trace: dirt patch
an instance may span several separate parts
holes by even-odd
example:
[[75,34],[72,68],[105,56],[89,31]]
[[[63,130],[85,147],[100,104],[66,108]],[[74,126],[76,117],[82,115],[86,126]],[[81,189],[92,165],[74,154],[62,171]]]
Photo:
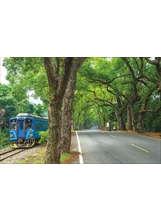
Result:
[[70,153],[71,155],[68,159],[60,163],[63,164],[71,164],[76,160],[77,160],[80,154],[79,152],[75,151],[71,151]]

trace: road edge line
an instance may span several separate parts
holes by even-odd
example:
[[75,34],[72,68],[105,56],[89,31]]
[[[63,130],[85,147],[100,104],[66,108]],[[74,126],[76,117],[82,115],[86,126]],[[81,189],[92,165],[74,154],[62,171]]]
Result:
[[77,131],[76,132],[77,139],[78,147],[78,151],[80,152],[79,159],[79,163],[82,164],[83,164],[82,150],[81,149],[79,137]]

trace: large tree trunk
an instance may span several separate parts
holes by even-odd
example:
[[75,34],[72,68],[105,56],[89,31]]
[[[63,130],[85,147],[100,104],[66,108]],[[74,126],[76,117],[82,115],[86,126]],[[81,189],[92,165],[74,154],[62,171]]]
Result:
[[62,107],[61,102],[56,102],[52,96],[50,96],[49,114],[49,129],[47,147],[45,159],[45,163],[51,164],[54,163],[60,163],[60,151],[59,146],[60,140],[60,136],[61,124],[60,126],[61,118],[61,113],[62,115],[61,109]]
[[141,112],[139,115],[140,119],[139,120],[139,130],[138,128],[139,133],[144,133],[145,131],[144,127],[144,123],[146,112]]
[[127,104],[124,104],[123,106],[122,97],[118,96],[116,96],[118,107],[116,116],[118,123],[118,130],[124,131],[125,130],[126,130],[125,124],[123,119],[123,115],[124,111],[126,108]]
[[[81,57],[79,58],[73,58],[68,57],[64,58],[55,58],[55,64],[52,58],[43,57],[43,60],[48,80],[49,86],[50,101],[49,104],[49,129],[47,147],[45,159],[45,163],[51,164],[52,163],[60,163],[61,150],[63,146],[63,141],[61,142],[62,119],[63,100],[65,91],[67,92],[64,101],[64,111],[63,120],[64,118],[63,125],[65,122],[65,127],[67,127],[65,131],[68,147],[70,149],[71,128],[72,102],[74,93],[76,77],[76,73],[80,67],[83,62],[86,58]],[[69,86],[67,91],[66,91],[68,82],[70,87]],[[73,86],[69,84],[73,83]],[[69,110],[69,115],[68,113]]]
[[136,123],[135,112],[134,105],[132,102],[130,105],[131,114],[132,120],[133,131],[136,132],[137,130]]
[[122,114],[118,113],[116,115],[118,125],[117,129],[122,131],[126,130],[125,125],[124,123]]
[[128,131],[133,129],[132,126],[132,122],[131,111],[129,106],[128,104],[127,111],[127,129]]
[[75,58],[75,59],[72,66],[70,77],[64,97],[63,102],[62,122],[61,135],[61,145],[60,143],[61,154],[66,153],[70,151],[71,139],[71,130],[73,114],[73,102],[74,92],[76,84],[76,74],[82,64],[85,60],[87,58],[83,57],[79,57],[81,58]]
[[56,59],[57,63],[55,65],[52,59],[53,58],[50,58],[44,57],[43,60],[47,75],[49,86],[50,99],[49,106],[49,129],[47,147],[45,159],[45,163],[50,164],[56,163],[54,164],[60,163],[60,137],[61,127],[62,105],[63,99],[68,82],[70,74],[73,58],[64,58],[63,63],[62,71],[63,72],[59,73],[59,58]]
[[5,127],[6,127],[5,121],[4,117],[5,111],[6,110],[2,109],[0,111],[0,130],[2,126],[2,128]]
[[71,132],[72,118],[73,110],[72,112],[73,106],[73,101],[74,91],[76,83],[76,75],[71,79],[69,80],[67,88],[65,94],[63,102],[62,122],[61,135],[61,145],[60,143],[61,154],[66,153],[70,151],[71,137]]

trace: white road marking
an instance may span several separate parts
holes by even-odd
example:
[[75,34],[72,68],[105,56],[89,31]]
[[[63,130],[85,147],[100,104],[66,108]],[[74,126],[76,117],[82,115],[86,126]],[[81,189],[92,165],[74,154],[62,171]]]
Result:
[[83,164],[82,150],[81,149],[80,142],[77,131],[76,132],[77,139],[78,147],[78,151],[80,152],[79,159],[79,163],[82,164]]

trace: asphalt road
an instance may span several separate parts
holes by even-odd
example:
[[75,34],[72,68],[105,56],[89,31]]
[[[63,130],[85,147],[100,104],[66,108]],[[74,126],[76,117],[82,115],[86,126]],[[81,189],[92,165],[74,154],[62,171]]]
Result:
[[78,131],[78,134],[82,151],[83,161],[86,164],[142,164],[161,164],[161,140],[132,134],[127,133],[113,132],[104,132],[93,129],[93,130]]

